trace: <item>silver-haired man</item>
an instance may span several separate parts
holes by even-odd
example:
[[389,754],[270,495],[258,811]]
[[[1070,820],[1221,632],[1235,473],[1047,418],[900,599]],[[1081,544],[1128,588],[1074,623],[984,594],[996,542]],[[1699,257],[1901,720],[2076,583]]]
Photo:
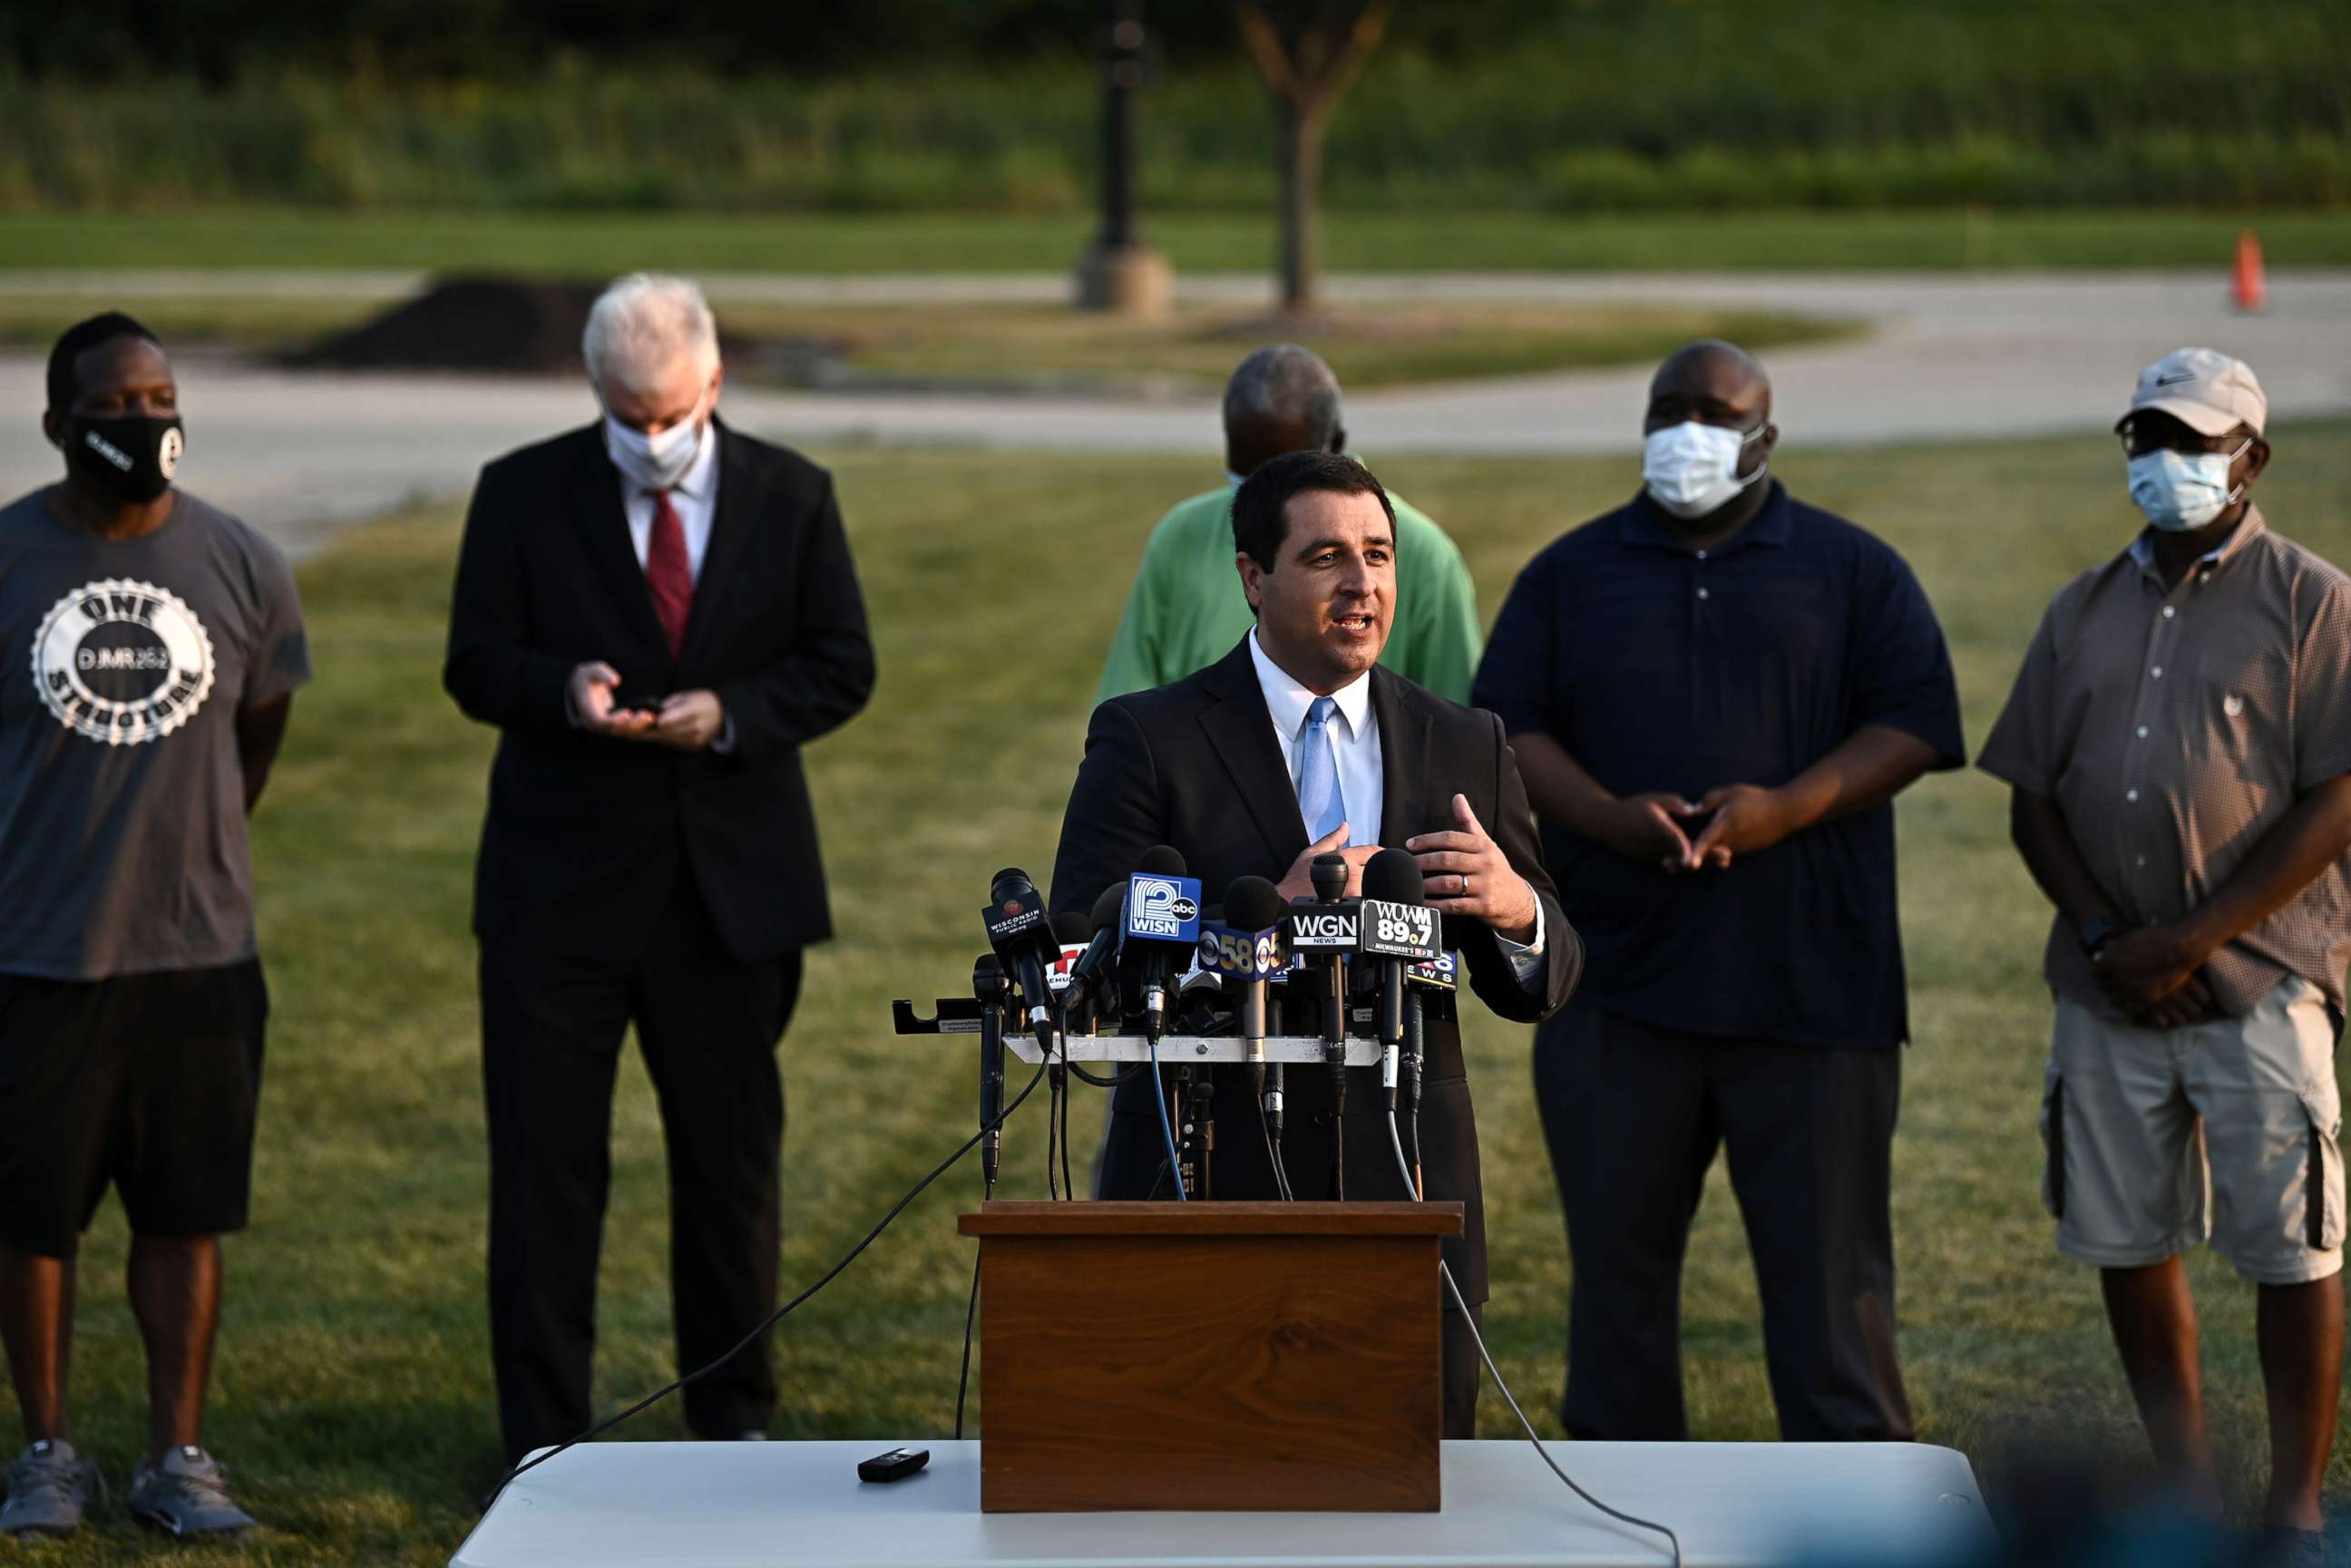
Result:
[[[724,376],[712,312],[691,282],[638,275],[613,283],[590,311],[582,350],[601,419],[486,466],[472,500],[457,572],[444,683],[467,716],[499,728],[474,901],[491,1155],[490,1291],[493,1349],[502,1429],[510,1458],[573,1436],[589,1425],[597,1260],[609,1175],[611,1102],[621,1041],[633,1023],[664,1121],[672,1199],[672,1282],[679,1359],[688,1370],[719,1358],[774,1309],[784,1097],[775,1051],[799,991],[802,949],[831,935],[817,834],[799,752],[862,707],[875,673],[864,612],[830,476],[796,454],[741,434],[716,416]],[[764,1341],[685,1392],[687,1423],[705,1438],[758,1436],[777,1398]]]

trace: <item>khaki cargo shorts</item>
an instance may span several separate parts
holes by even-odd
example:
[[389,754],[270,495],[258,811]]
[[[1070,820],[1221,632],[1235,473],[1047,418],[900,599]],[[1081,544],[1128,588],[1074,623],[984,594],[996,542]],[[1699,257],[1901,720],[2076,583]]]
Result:
[[2325,1279],[2341,1270],[2346,1213],[2333,1019],[2317,988],[2296,977],[2281,983],[2247,1015],[2166,1030],[2111,1020],[2059,998],[2040,1123],[2046,1153],[2043,1200],[2057,1220],[2057,1248],[2070,1258],[2101,1268],[2137,1268],[2161,1262],[2206,1239],[2242,1275],[2261,1284],[2293,1284]]

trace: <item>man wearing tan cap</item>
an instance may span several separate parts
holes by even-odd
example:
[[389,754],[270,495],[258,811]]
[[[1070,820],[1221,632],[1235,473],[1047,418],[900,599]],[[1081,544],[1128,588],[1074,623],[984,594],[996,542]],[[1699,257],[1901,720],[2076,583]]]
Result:
[[2247,365],[2208,349],[2182,349],[2147,368],[2120,424],[2131,496],[2148,523],[2126,550],[2067,584],[2049,607],[1980,764],[2012,786],[2012,836],[2035,881],[2058,909],[2044,960],[2057,1008],[2041,1121],[2048,1151],[2043,1193],[2063,1253],[2102,1270],[2105,1299],[2125,1369],[2160,1463],[2195,1498],[2217,1505],[2217,1480],[2203,1415],[2196,1320],[2180,1254],[2205,1239],[2259,1289],[2259,1344],[2273,1442],[2265,1549],[2270,1562],[2324,1562],[2319,1493],[2335,1429],[2342,1351],[2345,1198],[2335,1065],[2351,922],[2351,577],[2268,528],[2250,493],[2269,462],[2263,393]]

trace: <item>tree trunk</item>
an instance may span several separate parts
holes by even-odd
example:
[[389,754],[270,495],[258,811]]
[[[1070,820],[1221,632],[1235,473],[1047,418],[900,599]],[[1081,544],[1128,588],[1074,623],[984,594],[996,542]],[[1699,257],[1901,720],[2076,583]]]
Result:
[[1310,314],[1315,306],[1320,264],[1319,225],[1319,190],[1327,114],[1322,106],[1303,107],[1287,99],[1279,100],[1279,147],[1281,310],[1288,316]]

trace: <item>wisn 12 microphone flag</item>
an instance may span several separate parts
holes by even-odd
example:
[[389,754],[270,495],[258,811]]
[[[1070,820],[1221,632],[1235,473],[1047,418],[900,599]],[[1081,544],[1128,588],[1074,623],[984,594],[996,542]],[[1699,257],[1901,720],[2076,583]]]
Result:
[[1187,876],[1139,873],[1129,877],[1127,896],[1122,917],[1123,938],[1131,942],[1166,942],[1195,946],[1200,936],[1200,880]]

